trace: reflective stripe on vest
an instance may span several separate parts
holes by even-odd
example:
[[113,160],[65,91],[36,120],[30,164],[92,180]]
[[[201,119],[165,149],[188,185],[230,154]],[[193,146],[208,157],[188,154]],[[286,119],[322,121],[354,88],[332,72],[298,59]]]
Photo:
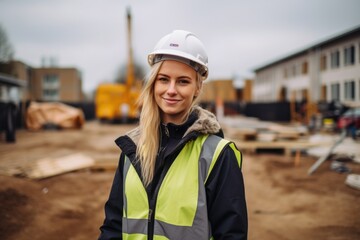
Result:
[[[211,239],[211,231],[208,219],[205,187],[204,186],[218,157],[226,145],[230,145],[236,155],[240,168],[241,164],[241,155],[233,143],[213,135],[205,135],[187,143],[178,155],[170,167],[162,182],[158,193],[155,210],[154,223],[154,240],[198,239]],[[123,228],[123,239],[129,239],[133,240],[147,239],[148,227],[149,206],[146,191],[135,169],[126,156],[124,168],[124,197]]]

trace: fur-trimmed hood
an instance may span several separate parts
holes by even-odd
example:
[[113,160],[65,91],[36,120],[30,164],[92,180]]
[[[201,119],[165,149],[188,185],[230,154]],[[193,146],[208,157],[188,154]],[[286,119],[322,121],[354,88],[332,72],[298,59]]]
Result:
[[[194,106],[192,109],[190,114],[194,114],[198,117],[197,118],[194,123],[190,126],[186,132],[185,131],[184,137],[190,133],[193,132],[197,132],[201,134],[217,134],[221,131],[221,127],[214,114],[209,111],[202,108],[198,106]],[[137,144],[140,136],[140,132],[139,127],[138,127],[125,134],[136,144]]]
[[214,134],[218,133],[221,129],[220,125],[216,118],[214,114],[209,111],[202,108],[198,106],[194,106],[191,113],[195,113],[198,117],[198,118],[194,123],[186,132],[184,136],[191,132],[195,132],[194,131],[198,132],[202,134]]

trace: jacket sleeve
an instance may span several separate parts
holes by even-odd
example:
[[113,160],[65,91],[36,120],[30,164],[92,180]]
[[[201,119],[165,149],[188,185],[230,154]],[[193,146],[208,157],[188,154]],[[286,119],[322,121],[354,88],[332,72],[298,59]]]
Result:
[[243,176],[233,151],[229,146],[226,146],[220,155],[205,185],[208,204],[208,212],[213,236],[215,240],[228,239],[233,239],[242,240],[247,239],[248,225],[247,211]]
[[115,173],[115,175],[111,189],[109,197],[105,205],[105,219],[102,226],[100,228],[101,233],[98,240],[122,240],[122,224],[123,202],[123,172],[124,158],[123,154],[121,154],[118,167]]

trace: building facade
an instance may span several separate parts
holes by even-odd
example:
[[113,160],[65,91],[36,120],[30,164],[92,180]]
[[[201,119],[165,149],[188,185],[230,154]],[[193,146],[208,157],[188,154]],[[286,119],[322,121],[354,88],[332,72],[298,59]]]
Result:
[[80,72],[75,68],[65,68],[48,67],[44,68],[33,68],[30,80],[29,89],[30,95],[32,100],[51,101],[78,102],[83,100],[82,88],[82,84]]
[[[29,100],[32,101],[50,101],[73,102],[79,102],[84,100],[82,89],[82,84],[81,73],[75,68],[67,68],[50,66],[48,67],[35,68],[27,65],[19,61],[11,61],[0,65],[0,73],[5,74],[11,78],[17,79],[19,81],[24,81],[26,86],[16,93],[17,99],[25,101]],[[4,95],[5,86],[0,84],[0,97]],[[12,89],[5,91],[12,93]]]
[[273,102],[287,100],[301,101],[304,100],[311,102],[328,101],[326,102],[337,101],[351,104],[360,102],[360,27],[359,27],[336,36],[312,46],[258,68],[254,70],[256,75],[253,83],[252,102]]

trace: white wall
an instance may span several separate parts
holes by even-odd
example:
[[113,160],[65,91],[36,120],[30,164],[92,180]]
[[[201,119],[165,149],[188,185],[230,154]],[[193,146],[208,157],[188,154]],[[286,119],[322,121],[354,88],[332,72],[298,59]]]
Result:
[[[312,49],[301,55],[292,58],[280,63],[261,70],[257,72],[255,78],[253,86],[253,102],[277,101],[279,93],[282,87],[285,87],[287,91],[287,99],[290,100],[292,91],[296,93],[297,100],[299,100],[301,91],[306,89],[309,93],[312,101],[316,101],[320,100],[321,94],[321,89],[322,85],[327,85],[327,101],[331,101],[331,84],[336,83],[340,83],[340,100],[344,102],[344,85],[346,81],[355,80],[355,101],[360,101],[360,37],[353,37],[352,39],[332,44],[331,46]],[[344,49],[352,45],[355,47],[355,65],[344,66]],[[331,52],[339,49],[340,55],[340,67],[335,69],[330,68],[331,56]],[[320,71],[320,60],[322,55],[326,55],[327,65],[326,70]],[[308,71],[305,75],[301,71],[301,66],[303,62],[308,62]],[[287,76],[284,75],[286,70]]]

